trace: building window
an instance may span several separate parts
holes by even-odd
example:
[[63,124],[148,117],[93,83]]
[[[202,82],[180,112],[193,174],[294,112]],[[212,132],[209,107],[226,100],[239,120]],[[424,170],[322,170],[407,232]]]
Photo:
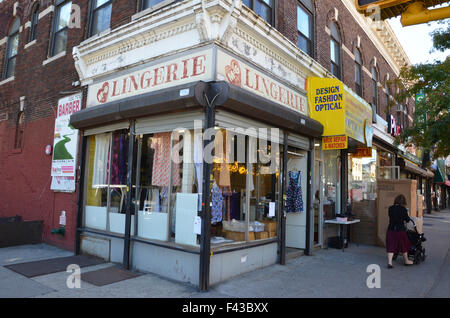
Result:
[[140,11],[150,8],[152,8],[156,9],[163,6],[168,4],[172,2],[174,2],[174,0],[141,0],[140,3]]
[[110,27],[111,16],[112,4],[112,0],[94,0],[91,2],[92,8],[90,26],[90,30],[89,35],[92,36],[104,31]]
[[66,50],[67,39],[68,33],[68,25],[70,18],[72,3],[71,1],[57,0],[56,2],[55,17],[53,27],[50,56],[54,56]]
[[389,87],[386,83],[385,85],[385,95],[386,105],[387,109],[389,107],[390,97],[389,98],[390,94]]
[[331,34],[330,43],[331,65],[331,73],[335,76],[340,79],[341,77],[341,40],[339,32],[337,27],[335,23],[331,21],[330,26],[330,30]]
[[21,111],[18,116],[17,122],[16,123],[16,127],[14,145],[14,149],[20,149],[22,146],[23,137],[24,127],[24,113],[25,112]]
[[31,26],[29,36],[29,42],[30,42],[36,39],[37,32],[37,28],[39,16],[39,3],[36,3],[32,12],[31,21]]
[[372,74],[372,94],[373,98],[372,102],[375,107],[375,109],[377,114],[379,113],[378,106],[378,98],[377,77],[377,73],[375,67],[372,66],[371,72]]
[[306,53],[312,57],[312,29],[313,21],[312,14],[306,9],[301,5],[297,5],[297,18],[298,40],[298,47]]
[[356,48],[354,52],[355,58],[355,83],[356,93],[360,96],[362,96],[362,61],[360,51],[357,49]]
[[5,79],[13,76],[15,71],[16,61],[18,50],[19,36],[20,20],[18,17],[13,23],[10,28],[10,30],[8,34],[7,47],[6,51],[4,68],[3,79]]
[[262,17],[265,21],[272,25],[273,23],[273,9],[274,5],[273,4],[274,0],[243,0],[242,3],[251,9],[257,14]]

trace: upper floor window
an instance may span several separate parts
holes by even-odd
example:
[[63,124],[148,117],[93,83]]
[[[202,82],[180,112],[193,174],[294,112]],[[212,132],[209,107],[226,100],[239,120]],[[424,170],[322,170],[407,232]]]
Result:
[[30,42],[36,39],[37,33],[37,28],[39,16],[39,3],[36,3],[32,12],[31,20],[31,24],[29,36],[29,42]]
[[386,107],[389,107],[390,97],[390,92],[388,84],[386,82],[385,87],[385,93]]
[[272,25],[273,23],[273,10],[274,6],[273,4],[274,0],[243,0],[242,3],[251,9],[257,14],[262,17],[265,21]]
[[70,18],[72,3],[71,1],[63,0],[56,0],[55,6],[56,4],[52,35],[51,44],[50,56],[53,56],[66,50],[67,41],[68,33],[68,26]]
[[175,0],[142,0],[140,3],[140,10],[144,10],[150,8],[156,8],[164,5],[174,1]]
[[341,40],[339,32],[337,27],[335,23],[334,22],[330,22],[330,36],[331,34],[330,43],[331,65],[331,73],[335,76],[340,79],[341,77]]
[[378,93],[377,82],[378,82],[377,78],[377,74],[376,70],[374,66],[373,65],[371,70],[372,78],[372,92],[373,100],[372,102],[376,109],[377,113],[379,113],[378,106]]
[[356,48],[354,52],[355,58],[355,83],[356,93],[360,96],[362,96],[362,61],[360,51],[357,49]]
[[20,19],[16,18],[10,28],[8,35],[7,45],[5,57],[3,77],[5,79],[13,76],[14,74],[16,64],[16,60],[18,52],[19,35],[20,23]]
[[89,36],[92,36],[104,31],[110,27],[111,16],[112,4],[112,0],[91,0],[91,6],[90,25],[90,29]]
[[299,4],[297,7],[297,18],[298,40],[298,47],[306,53],[312,57],[312,36],[313,32],[312,31],[313,27],[312,26],[313,22],[312,13],[307,10],[306,8]]

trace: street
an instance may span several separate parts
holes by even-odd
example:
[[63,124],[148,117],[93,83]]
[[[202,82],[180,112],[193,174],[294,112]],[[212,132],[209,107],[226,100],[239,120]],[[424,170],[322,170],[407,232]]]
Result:
[[[424,244],[428,256],[424,263],[408,267],[403,266],[402,256],[395,261],[393,269],[386,269],[387,260],[384,249],[379,247],[351,244],[345,252],[335,249],[324,249],[315,251],[313,256],[303,256],[288,261],[285,266],[275,265],[239,276],[211,287],[208,292],[200,292],[196,286],[172,281],[149,273],[133,278],[100,287],[81,281],[81,288],[68,288],[66,282],[70,273],[61,272],[30,278],[23,276],[4,267],[11,264],[68,256],[73,253],[44,244],[19,246],[0,249],[0,298],[26,298],[31,297],[70,298],[74,297],[127,298],[253,298],[301,298],[305,297],[320,298],[326,297],[361,298],[408,298],[439,297],[448,298],[450,294],[450,209],[424,216],[424,232],[427,240]],[[379,286],[369,288],[367,282],[371,272],[366,271],[371,264],[379,264],[381,271]],[[83,268],[83,273],[114,265],[107,263]]]

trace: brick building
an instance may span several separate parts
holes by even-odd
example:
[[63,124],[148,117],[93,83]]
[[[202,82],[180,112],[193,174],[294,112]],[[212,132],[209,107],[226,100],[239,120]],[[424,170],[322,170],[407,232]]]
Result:
[[[308,77],[339,78],[363,106],[373,110],[374,141],[388,154],[391,161],[385,166],[396,166],[395,158],[400,151],[392,145],[393,138],[388,132],[387,113],[394,115],[399,126],[412,122],[414,106],[409,104],[388,109],[387,102],[395,92],[395,87],[386,88],[385,82],[397,76],[401,66],[410,63],[391,29],[383,22],[376,28],[356,12],[351,0],[338,1],[288,0],[281,1],[235,0],[138,1],[134,0],[100,1],[4,1],[0,5],[0,60],[2,71],[0,82],[0,178],[3,182],[0,194],[0,216],[22,215],[24,220],[44,220],[44,241],[72,250],[96,251],[102,257],[180,280],[200,283],[202,288],[236,274],[277,262],[284,263],[288,245],[311,252],[315,245],[322,246],[322,220],[314,218],[312,205],[318,184],[312,188],[305,184],[309,169],[314,173],[314,159],[320,148],[310,146],[320,141],[321,125],[308,117],[305,88]],[[249,101],[229,98],[216,120],[221,126],[263,122],[286,132],[284,143],[298,146],[299,167],[304,170],[305,213],[283,219],[274,180],[272,193],[268,193],[257,203],[263,205],[272,194],[277,216],[253,217],[252,221],[276,222],[276,233],[256,242],[250,242],[250,233],[246,232],[243,245],[229,253],[219,249],[210,264],[225,262],[225,256],[242,258],[242,251],[269,257],[235,269],[235,274],[212,268],[209,277],[211,247],[208,242],[211,228],[206,226],[190,248],[180,247],[174,239],[177,229],[170,213],[166,240],[143,235],[136,220],[142,211],[131,211],[131,202],[138,204],[120,189],[137,189],[141,186],[130,181],[94,188],[92,183],[93,153],[97,151],[101,135],[113,133],[108,138],[137,138],[134,152],[130,142],[130,155],[136,159],[144,144],[142,140],[154,138],[161,131],[149,129],[153,121],[175,127],[171,115],[180,113],[178,118],[198,118],[188,110],[204,111],[199,100],[184,100],[193,97],[193,83],[183,81],[192,65],[191,77],[198,75],[201,81],[211,83],[222,81],[229,83],[231,92]],[[57,106],[60,98],[83,92],[82,111],[73,118],[73,125],[80,129],[75,192],[65,193],[50,190],[52,157],[45,154],[45,145],[53,145]],[[66,211],[66,235],[61,236],[50,232],[58,227],[61,211]],[[172,92],[170,83],[162,90],[155,88],[163,79],[159,71],[164,68],[165,84],[179,81],[180,91]],[[285,221],[297,237],[287,240],[295,243],[285,244],[282,233]],[[179,263],[174,251],[182,253],[180,269],[170,273],[165,272],[166,264]],[[137,253],[130,255],[130,244],[134,250],[157,255],[164,265]],[[105,220],[99,220],[86,214],[104,209]],[[348,190],[333,194],[345,205]],[[113,231],[112,223],[117,216],[123,217],[118,231]],[[229,59],[233,68],[221,73],[222,62]],[[242,76],[244,68],[247,76],[235,82],[227,75]],[[355,68],[359,65],[360,80],[355,80]],[[110,207],[118,201],[119,214]],[[92,192],[107,191],[98,198]],[[211,71],[205,64],[211,56]],[[112,169],[112,158],[104,163]],[[129,165],[129,174],[137,172]],[[118,98],[121,93],[128,105]],[[200,192],[199,183],[192,188]],[[134,236],[133,227],[141,234]],[[245,207],[253,208],[251,200]],[[239,85],[243,90],[232,91]]]

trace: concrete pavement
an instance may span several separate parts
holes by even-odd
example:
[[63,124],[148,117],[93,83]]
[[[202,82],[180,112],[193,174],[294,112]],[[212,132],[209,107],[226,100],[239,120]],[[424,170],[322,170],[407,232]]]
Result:
[[[194,286],[173,281],[151,274],[147,274],[131,279],[100,287],[81,281],[81,289],[69,289],[66,284],[69,273],[63,272],[28,278],[2,267],[10,264],[72,255],[72,253],[44,244],[20,246],[0,249],[0,297],[56,297],[77,297],[89,298],[98,297],[113,298],[117,297],[152,298],[255,298],[349,297],[373,298],[382,297],[392,298],[429,297],[450,297],[450,209],[424,216],[424,231],[427,241],[424,243],[428,257],[424,263],[409,267],[404,267],[400,256],[395,262],[393,269],[386,269],[387,260],[384,248],[352,244],[343,252],[337,249],[319,250],[312,256],[304,256],[288,261],[286,265],[275,265],[236,277],[220,284],[212,286],[208,292],[201,292]],[[378,264],[381,270],[380,281],[380,288],[367,288],[367,280],[371,272],[367,273],[367,267],[372,264]],[[83,272],[90,271],[114,265],[110,263],[82,268]]]

